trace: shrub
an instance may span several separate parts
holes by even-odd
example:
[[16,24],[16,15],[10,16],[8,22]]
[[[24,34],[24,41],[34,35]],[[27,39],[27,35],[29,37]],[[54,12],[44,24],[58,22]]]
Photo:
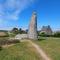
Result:
[[38,38],[38,41],[46,40],[47,39],[43,37],[39,37],[41,38]]
[[20,41],[16,39],[12,40],[13,39],[9,40],[7,39],[5,40],[0,40],[0,45],[12,44],[19,43],[20,43]]
[[47,37],[51,37],[52,35],[53,34],[50,35],[45,33],[45,32],[42,32],[38,33],[38,36]]
[[60,32],[57,32],[53,34],[53,37],[60,37]]
[[13,28],[12,31],[12,33],[17,34],[19,33],[18,28]]
[[5,43],[10,44],[20,43],[20,41],[18,40],[9,40]]
[[2,50],[2,46],[0,46],[0,52]]

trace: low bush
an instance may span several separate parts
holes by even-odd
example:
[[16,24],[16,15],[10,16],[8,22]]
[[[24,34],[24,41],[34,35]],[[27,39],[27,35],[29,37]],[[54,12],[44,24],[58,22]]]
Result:
[[54,37],[60,37],[60,32],[57,32],[52,35]]
[[0,45],[4,45],[9,44],[7,45],[11,44],[20,43],[20,41],[18,40],[0,40]]
[[6,42],[8,43],[6,44],[11,44],[20,43],[20,41],[18,40],[10,40]]
[[2,46],[0,46],[0,52],[2,50]]

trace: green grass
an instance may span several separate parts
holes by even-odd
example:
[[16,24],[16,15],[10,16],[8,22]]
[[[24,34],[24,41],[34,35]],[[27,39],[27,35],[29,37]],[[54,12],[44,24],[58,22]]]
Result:
[[[40,60],[40,58],[37,53],[33,47],[28,44],[30,43],[24,42],[20,42],[22,43],[18,43],[12,46],[3,48],[0,52],[0,60]],[[42,60],[42,59],[41,58],[41,60]]]
[[42,38],[40,42],[40,40],[38,41],[33,41],[36,43],[45,51],[48,56],[52,58],[52,60],[60,60],[60,38],[55,38],[47,37],[49,38],[45,38],[45,40],[43,39]]

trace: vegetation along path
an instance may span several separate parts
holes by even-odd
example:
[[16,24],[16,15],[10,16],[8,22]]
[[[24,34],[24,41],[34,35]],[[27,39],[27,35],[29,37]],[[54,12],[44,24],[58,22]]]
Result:
[[36,50],[43,59],[44,60],[53,60],[51,58],[47,56],[45,52],[39,47],[41,46],[39,46],[31,41],[32,40],[22,40],[22,43],[24,41],[28,41],[29,43],[33,45]]

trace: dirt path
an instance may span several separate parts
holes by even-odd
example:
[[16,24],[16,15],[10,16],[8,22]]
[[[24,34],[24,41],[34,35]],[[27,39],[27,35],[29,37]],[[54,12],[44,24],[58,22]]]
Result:
[[29,41],[27,42],[31,43],[38,53],[43,59],[44,60],[53,60],[49,58],[46,54],[40,47],[41,46],[39,46],[31,41],[32,40],[24,40],[21,42],[25,41]]

